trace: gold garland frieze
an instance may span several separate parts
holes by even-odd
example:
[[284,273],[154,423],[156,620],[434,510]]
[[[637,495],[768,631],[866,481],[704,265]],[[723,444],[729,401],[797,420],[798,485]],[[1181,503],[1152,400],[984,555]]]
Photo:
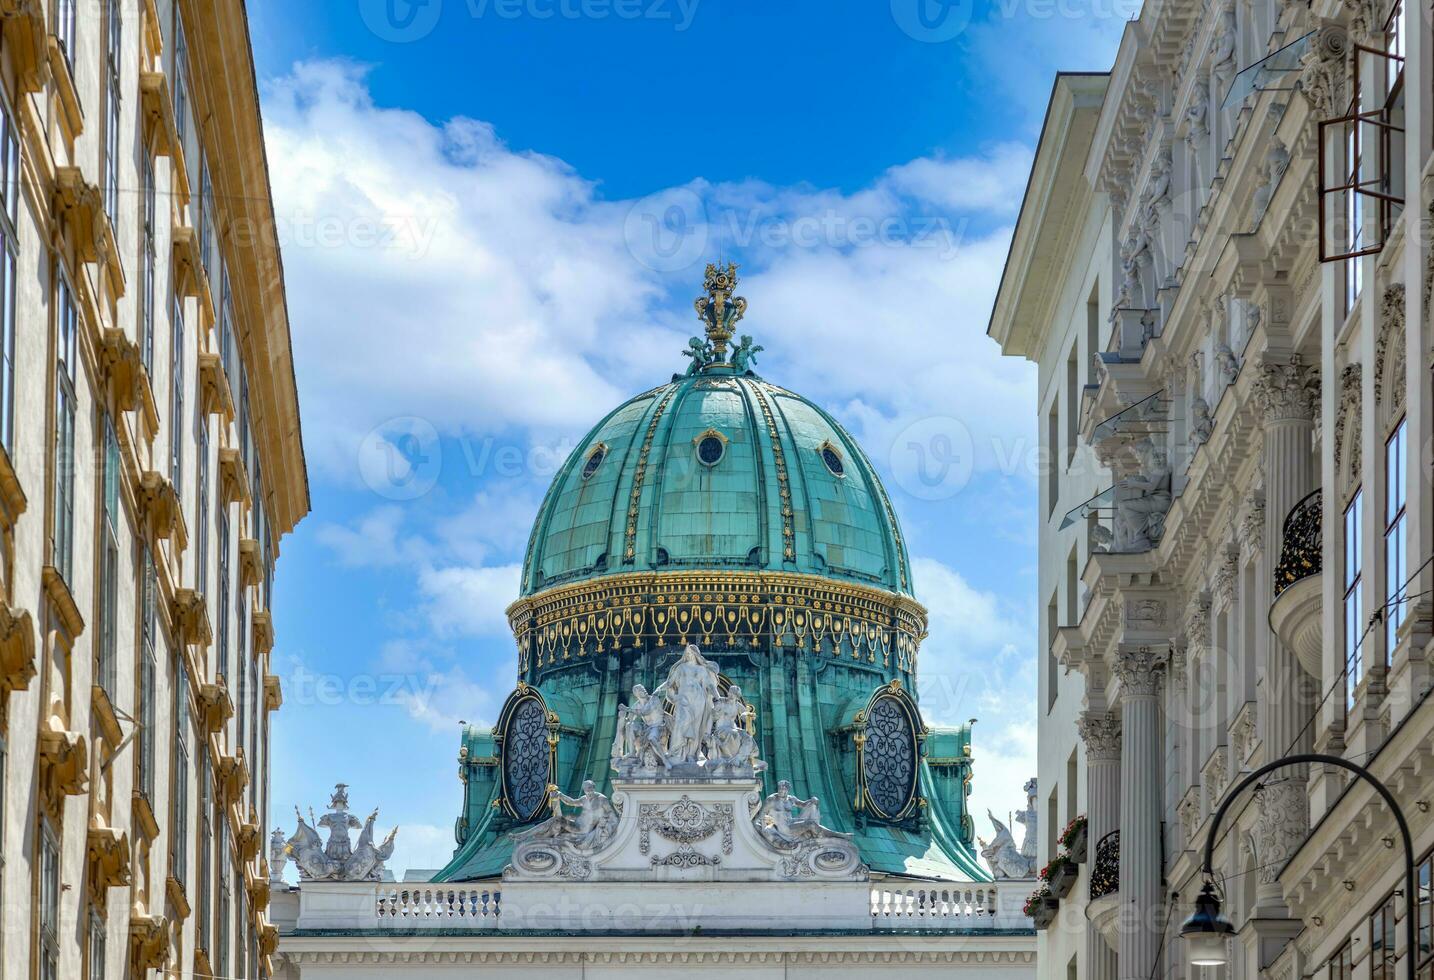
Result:
[[772,412],[760,384],[752,384],[750,389],[756,398],[768,431],[779,488],[783,529],[783,548],[784,560],[795,561],[795,543],[794,516],[785,455]]
[[913,670],[916,653],[926,629],[926,610],[908,597],[812,576],[759,573],[634,573],[558,588],[520,600],[507,610],[518,644],[522,670],[534,659],[539,666],[633,644],[694,642],[740,647],[769,643],[821,650],[875,664]]

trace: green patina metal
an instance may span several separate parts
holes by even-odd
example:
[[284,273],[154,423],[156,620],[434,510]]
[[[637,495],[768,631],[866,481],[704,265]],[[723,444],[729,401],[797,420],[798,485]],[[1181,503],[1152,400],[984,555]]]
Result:
[[[519,604],[576,586],[589,605],[599,604],[605,584],[636,573],[742,574],[835,584],[919,609],[912,603],[909,559],[890,500],[862,449],[826,412],[796,394],[760,379],[749,368],[755,350],[748,338],[725,360],[709,327],[706,345],[694,337],[692,371],[630,400],[605,417],[577,447],[551,486],[536,519],[525,559]],[[920,731],[915,798],[898,819],[883,819],[862,799],[861,758],[866,710],[879,690],[903,698],[919,718],[914,658],[890,655],[891,645],[852,643],[849,633],[814,639],[775,628],[743,638],[706,637],[703,651],[754,707],[768,793],[784,778],[801,797],[819,796],[825,824],[853,835],[873,872],[933,879],[988,881],[977,861],[967,802],[972,761],[969,727]],[[586,778],[610,789],[610,757],[618,709],[636,683],[656,687],[679,652],[670,637],[642,634],[619,639],[570,636],[560,656],[522,656],[520,690],[535,686],[546,703],[554,745],[551,781],[571,795]],[[503,803],[501,732],[470,725],[464,733],[458,761],[465,799],[455,828],[458,848],[435,881],[477,880],[500,875],[510,856],[512,832],[523,825]],[[713,289],[710,268],[706,319],[723,322],[728,335],[746,303]],[[726,321],[710,315],[714,298],[728,305]],[[520,640],[529,626],[513,615]]]

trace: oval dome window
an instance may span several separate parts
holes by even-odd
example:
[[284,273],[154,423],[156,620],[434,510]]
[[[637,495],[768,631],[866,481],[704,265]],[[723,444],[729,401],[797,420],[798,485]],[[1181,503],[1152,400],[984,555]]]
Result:
[[587,480],[595,474],[603,462],[607,454],[607,446],[600,444],[592,449],[587,458],[581,472],[582,479]]
[[834,447],[829,444],[825,444],[820,447],[820,455],[828,470],[835,476],[844,478],[845,472],[844,463],[841,456]]
[[696,449],[698,460],[705,466],[715,466],[725,456],[725,443],[719,436],[709,434],[704,436],[698,441]]

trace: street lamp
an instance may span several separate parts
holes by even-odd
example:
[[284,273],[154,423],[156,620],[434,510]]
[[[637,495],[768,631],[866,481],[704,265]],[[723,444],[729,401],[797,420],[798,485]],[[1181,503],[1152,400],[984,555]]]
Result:
[[1227,941],[1234,931],[1232,924],[1221,915],[1221,904],[1214,887],[1213,854],[1221,821],[1239,794],[1270,772],[1292,765],[1307,763],[1330,765],[1350,772],[1369,783],[1382,798],[1394,816],[1402,837],[1406,859],[1404,895],[1406,904],[1405,923],[1407,932],[1406,963],[1408,980],[1417,980],[1417,874],[1411,834],[1405,816],[1389,790],[1364,767],[1336,756],[1309,753],[1292,755],[1264,765],[1241,781],[1225,798],[1212,820],[1206,843],[1202,870],[1206,881],[1197,899],[1195,911],[1184,923],[1180,932],[1192,966],[1223,966],[1228,962]]

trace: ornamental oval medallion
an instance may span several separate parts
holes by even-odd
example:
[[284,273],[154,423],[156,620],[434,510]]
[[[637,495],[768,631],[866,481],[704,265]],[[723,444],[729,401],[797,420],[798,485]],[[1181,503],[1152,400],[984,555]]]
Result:
[[900,699],[894,696],[880,696],[873,701],[868,713],[863,754],[863,773],[869,802],[880,817],[894,819],[904,815],[916,791],[917,761],[916,735],[910,714]]
[[548,744],[545,711],[539,699],[529,697],[522,700],[512,712],[503,740],[502,764],[505,794],[514,814],[522,821],[536,816],[547,798],[547,788],[550,782],[550,749]]

